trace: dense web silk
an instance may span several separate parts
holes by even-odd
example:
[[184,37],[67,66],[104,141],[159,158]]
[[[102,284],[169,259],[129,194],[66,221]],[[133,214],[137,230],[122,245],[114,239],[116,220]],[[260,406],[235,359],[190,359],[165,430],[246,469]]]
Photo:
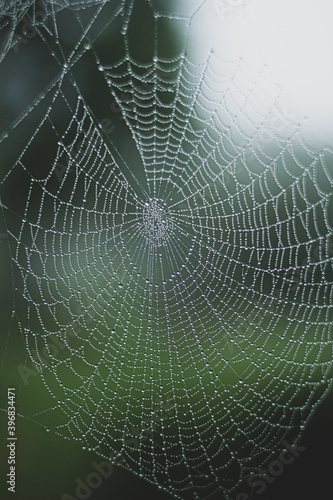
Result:
[[[0,147],[14,147],[15,156],[0,177],[1,209],[6,226],[13,278],[13,319],[20,328],[27,353],[26,365],[37,370],[54,403],[39,413],[26,415],[67,439],[74,439],[107,458],[113,450],[124,458],[122,466],[179,498],[230,498],[244,479],[282,449],[284,440],[299,434],[332,383],[332,353],[333,157],[330,143],[310,144],[308,119],[290,102],[266,65],[253,69],[241,58],[226,60],[215,39],[203,55],[193,41],[204,8],[210,7],[213,14],[217,2],[197,1],[180,3],[155,1],[51,1],[43,3],[44,19],[40,23],[41,4],[31,7],[32,1],[6,2],[2,8],[2,62],[33,50],[37,40],[56,70],[50,80],[2,133]],[[86,64],[96,74],[108,111],[96,104],[80,70]],[[15,30],[27,15],[36,34],[27,44],[15,38]],[[117,130],[126,130],[128,148],[107,121],[111,113],[109,102],[118,113]],[[64,39],[64,15],[70,20],[74,36]],[[20,197],[8,196],[15,180],[21,179]]]

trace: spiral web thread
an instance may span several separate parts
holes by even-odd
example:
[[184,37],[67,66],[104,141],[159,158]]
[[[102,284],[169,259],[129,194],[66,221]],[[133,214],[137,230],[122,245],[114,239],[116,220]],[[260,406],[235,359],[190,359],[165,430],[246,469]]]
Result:
[[[254,72],[241,60],[225,61],[213,50],[200,62],[190,55],[189,46],[194,20],[200,16],[201,1],[187,14],[170,9],[164,13],[157,2],[140,2],[150,25],[151,53],[147,61],[134,58],[130,32],[138,21],[133,2],[113,4],[110,19],[105,14],[108,2],[72,10],[70,19],[80,27],[80,35],[69,54],[63,51],[56,12],[50,8],[53,30],[39,30],[40,39],[60,68],[55,79],[2,137],[3,145],[38,111],[42,117],[11,168],[2,176],[1,197],[11,250],[15,293],[14,317],[22,331],[28,354],[27,365],[35,367],[55,403],[30,417],[68,439],[74,439],[107,458],[113,449],[124,458],[123,466],[179,498],[228,497],[254,470],[278,452],[285,437],[298,434],[331,384],[332,336],[333,173],[331,145],[309,146],[303,135],[308,120],[295,112],[266,67]],[[106,94],[116,100],[138,155],[130,158],[98,125],[96,114],[85,98],[73,70],[86,55],[93,58],[103,80]],[[110,62],[99,53],[98,38],[111,27],[119,31],[122,54]],[[29,154],[47,133],[53,144],[43,171],[36,169]],[[173,53],[163,53],[163,38],[166,28],[177,26],[182,40]],[[21,204],[7,196],[9,185],[19,176],[25,186]]]

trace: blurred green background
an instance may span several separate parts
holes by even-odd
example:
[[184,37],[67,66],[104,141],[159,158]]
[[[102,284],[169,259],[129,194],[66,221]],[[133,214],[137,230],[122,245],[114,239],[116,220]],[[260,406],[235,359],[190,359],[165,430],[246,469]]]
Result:
[[[75,497],[76,477],[84,482],[94,470],[92,463],[101,461],[102,457],[83,449],[80,443],[67,440],[20,416],[35,413],[44,406],[49,396],[38,375],[34,374],[28,376],[29,384],[23,384],[17,368],[24,365],[31,366],[26,353],[23,339],[11,314],[12,309],[24,316],[24,304],[21,312],[16,309],[21,306],[13,303],[13,290],[16,285],[12,280],[11,258],[9,244],[14,248],[13,241],[4,236],[0,241],[1,352],[3,356],[0,408],[6,408],[7,387],[17,387],[17,492],[15,498],[19,500],[38,500],[46,497],[52,500],[61,499],[64,493]],[[80,33],[78,26],[72,19],[73,13],[66,11],[58,15],[62,52],[50,37],[46,46],[39,35],[31,36],[28,43],[21,44],[19,50],[11,50],[0,67],[0,83],[1,105],[0,124],[1,130],[10,130],[10,126],[17,117],[58,74],[59,66],[55,58],[49,58],[52,45],[59,62],[69,54]],[[287,499],[322,497],[330,487],[330,462],[326,457],[333,444],[333,393],[319,407],[309,426],[305,431],[300,443],[307,450],[269,486],[264,494],[252,497],[274,500],[283,497]],[[136,164],[136,177],[143,180],[142,166],[126,125],[115,105],[113,98],[106,90],[104,79],[96,68],[96,59],[88,51],[74,67],[72,72],[86,101],[93,110],[97,121],[103,120],[107,137],[129,164]],[[136,497],[160,499],[171,497],[145,481],[119,467],[115,467],[113,473],[86,497],[93,500],[110,498],[124,500]],[[10,133],[8,140],[0,150],[0,174],[3,179],[30,136],[47,105],[42,109],[31,113],[23,123]],[[99,58],[110,63],[120,57],[122,48],[118,37],[121,26],[115,22],[98,40],[95,46]],[[45,174],[45,158],[52,157],[55,146],[53,136],[44,131],[37,145],[32,147],[30,160],[36,176]],[[6,192],[1,194],[2,200],[15,200],[17,213],[21,214],[26,202],[28,182],[23,177],[14,175],[11,183],[5,184]],[[139,2],[132,19],[141,25],[141,32],[151,30],[145,2]],[[165,30],[165,55],[170,56],[183,41],[182,34]],[[6,413],[1,411],[1,471],[6,470],[7,451],[6,446]],[[14,213],[6,213],[6,219],[1,219],[0,233],[6,235],[6,227],[18,227],[19,221]],[[136,47],[142,58],[151,51],[148,34],[145,47],[144,40]],[[110,17],[121,3],[115,1],[110,7]],[[103,30],[108,23],[106,18],[96,30]],[[61,126],[62,115],[60,111],[57,126]],[[18,33],[22,32],[24,20],[18,28]],[[1,484],[1,489],[5,492],[5,485]],[[40,200],[36,197],[36,208]]]

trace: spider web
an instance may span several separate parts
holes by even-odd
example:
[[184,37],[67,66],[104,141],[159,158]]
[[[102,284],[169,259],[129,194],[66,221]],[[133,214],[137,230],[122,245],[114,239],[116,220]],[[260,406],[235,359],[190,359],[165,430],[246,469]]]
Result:
[[[107,458],[113,449],[124,467],[180,498],[229,497],[250,474],[281,449],[283,440],[300,435],[319,401],[328,391],[332,377],[332,325],[333,183],[332,148],[324,141],[311,142],[308,137],[319,136],[288,99],[265,65],[258,70],[247,66],[243,59],[227,60],[214,44],[205,49],[194,44],[207,2],[164,3],[160,2],[82,2],[48,2],[46,25],[38,25],[35,40],[21,48],[27,54],[35,42],[52,62],[49,80],[18,117],[3,125],[2,154],[9,166],[1,175],[1,205],[10,245],[14,295],[13,322],[23,334],[27,355],[26,365],[37,370],[52,401],[40,411],[25,416]],[[104,128],[106,106],[115,101],[120,111],[113,136]],[[16,2],[7,10],[22,18],[31,2]],[[90,73],[97,76],[93,90],[86,82]],[[13,199],[12,192],[19,178],[19,195]],[[13,52],[7,45],[3,66]]]

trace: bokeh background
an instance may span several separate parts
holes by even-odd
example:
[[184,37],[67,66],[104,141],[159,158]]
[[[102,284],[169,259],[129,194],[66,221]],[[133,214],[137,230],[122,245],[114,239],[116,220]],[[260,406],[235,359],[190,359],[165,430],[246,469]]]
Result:
[[[7,212],[6,217],[1,217],[0,262],[0,296],[1,351],[3,355],[1,367],[1,408],[6,408],[7,387],[16,387],[17,433],[17,500],[38,500],[46,497],[51,500],[66,499],[63,495],[67,494],[75,498],[76,477],[84,481],[94,470],[92,463],[102,461],[101,457],[88,450],[83,450],[80,443],[66,440],[32,421],[26,415],[37,413],[49,396],[39,376],[35,374],[28,375],[28,384],[23,384],[17,367],[28,366],[26,349],[16,319],[11,316],[14,309],[19,316],[25,313],[19,311],[20,304],[13,303],[15,285],[11,263],[13,243],[6,234],[8,223],[14,227],[17,222],[14,215]],[[45,44],[39,35],[28,31],[25,18],[17,26],[17,34],[28,34],[25,41],[10,50],[0,65],[0,131],[10,131],[8,139],[1,144],[0,155],[0,175],[3,180],[22,150],[40,118],[37,113],[31,112],[23,125],[11,130],[12,125],[17,118],[52,81],[58,73],[59,65],[54,57],[50,57],[50,46]],[[251,497],[265,500],[320,497],[330,490],[330,475],[331,461],[328,457],[333,445],[333,392],[318,407],[300,442],[306,449],[297,460],[269,485],[264,494]],[[115,144],[121,156],[126,158],[127,164],[138,165],[139,160],[127,126],[111,95],[106,90],[105,83],[93,57],[88,51],[73,68],[73,75],[85,100],[94,111],[97,121],[103,124],[105,135],[110,143]],[[172,498],[154,486],[119,467],[114,467],[113,474],[87,496],[93,500],[110,498],[117,499],[147,498],[162,499]],[[54,137],[46,133],[40,135],[38,145],[30,150],[30,161],[34,166],[35,175],[43,176],[54,156]],[[101,59],[117,60],[120,55],[119,27],[117,23],[99,39],[96,48]],[[65,59],[79,36],[72,19],[73,11],[65,11],[58,13],[58,25],[61,31],[61,47]],[[14,199],[17,204],[17,213],[25,206],[27,195],[27,181],[21,175],[13,175],[11,183],[6,183],[6,192],[1,194],[3,202]],[[170,56],[183,41],[182,33],[171,29],[165,32],[165,54]],[[7,451],[6,446],[6,412],[1,411],[0,471],[6,470]],[[140,30],[149,32],[150,26],[145,3],[141,0],[137,5],[134,19],[140,26]],[[138,52],[150,54],[151,47],[148,40],[145,47],[144,39],[137,47]],[[5,28],[1,33],[4,45],[9,31]],[[0,487],[6,498],[6,487],[2,482]],[[117,8],[117,2],[113,2],[110,13]],[[32,19],[35,11],[33,6],[28,16]],[[249,492],[247,485],[239,491]],[[40,201],[36,197],[36,211]],[[140,180],[139,168],[135,173]],[[59,127],[62,118],[59,111]]]

